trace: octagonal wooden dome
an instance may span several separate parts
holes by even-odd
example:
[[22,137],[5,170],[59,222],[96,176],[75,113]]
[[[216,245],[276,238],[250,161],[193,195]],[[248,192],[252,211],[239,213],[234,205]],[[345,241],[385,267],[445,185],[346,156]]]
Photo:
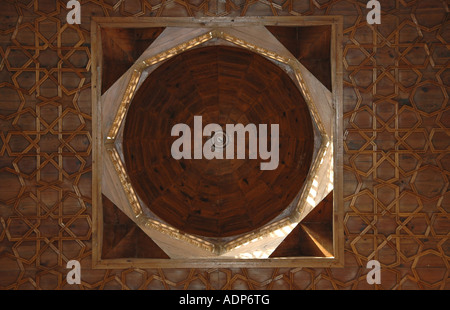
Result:
[[[125,164],[131,182],[142,201],[154,214],[183,232],[209,237],[227,237],[249,232],[262,226],[287,209],[299,194],[309,169],[313,152],[314,137],[312,121],[306,104],[298,88],[281,68],[263,57],[250,51],[235,47],[218,45],[196,48],[176,56],[161,65],[148,76],[135,95],[127,114],[123,138]],[[240,159],[187,159],[175,160],[171,155],[171,146],[176,138],[171,136],[171,128],[178,123],[184,123],[193,128],[194,116],[202,116],[203,124],[216,123],[225,128],[225,124],[269,124],[279,124],[279,166],[274,170],[260,171],[260,159]]]

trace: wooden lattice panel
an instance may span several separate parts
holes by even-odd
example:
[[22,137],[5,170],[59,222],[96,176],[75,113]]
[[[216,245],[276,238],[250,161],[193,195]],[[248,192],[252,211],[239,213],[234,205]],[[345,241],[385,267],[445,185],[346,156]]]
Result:
[[[74,288],[65,281],[67,260],[80,259],[84,271],[81,287],[88,289],[126,288],[137,289],[256,289],[337,289],[341,288],[366,289],[449,289],[450,226],[449,160],[450,110],[448,106],[450,25],[448,2],[439,0],[381,1],[382,10],[381,25],[368,25],[365,19],[367,3],[353,0],[267,2],[263,1],[201,1],[194,4],[184,1],[124,1],[82,2],[82,23],[78,26],[67,25],[65,3],[53,1],[6,1],[0,2],[0,203],[0,288],[48,288]],[[344,94],[345,150],[344,155],[345,243],[345,268],[291,268],[149,269],[91,270],[92,243],[91,238],[91,151],[90,16],[243,16],[247,15],[342,15],[344,19]],[[382,284],[370,286],[366,281],[366,262],[372,259],[380,260],[382,269]]]

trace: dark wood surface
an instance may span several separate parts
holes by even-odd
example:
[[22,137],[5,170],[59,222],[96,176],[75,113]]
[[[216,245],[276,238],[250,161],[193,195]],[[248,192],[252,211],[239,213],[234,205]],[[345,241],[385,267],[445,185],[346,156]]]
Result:
[[295,57],[325,86],[331,91],[332,87],[331,82],[331,62],[330,58],[331,44],[331,26],[325,25],[321,26],[307,26],[303,27],[275,26],[265,26],[291,53]]
[[102,194],[103,216],[103,224],[102,259],[127,258],[150,258],[169,259],[168,255],[150,238],[126,215],[106,197]]
[[333,213],[333,192],[330,192],[294,229],[275,250],[269,257],[299,257],[303,256],[326,257],[332,256],[333,252],[333,245],[332,219]]
[[162,27],[157,27],[153,28],[102,28],[101,33],[101,41],[102,49],[106,51],[102,60],[102,66],[103,70],[101,79],[102,81],[102,94],[112,86],[112,85],[121,75],[125,73],[128,69],[161,33],[165,29]]
[[[239,48],[223,46],[212,46],[195,49],[176,56],[159,67],[147,78],[135,95],[127,115],[123,139],[125,162],[130,179],[138,194],[152,211],[164,220],[185,232],[210,237],[224,237],[251,231],[260,227],[285,210],[299,193],[308,172],[312,157],[314,142],[312,122],[306,103],[294,83],[282,69],[261,56]],[[268,124],[270,140],[270,124],[279,124],[279,166],[274,170],[260,171],[261,159],[249,159],[248,142],[246,146],[246,159],[237,159],[235,143],[234,159],[173,159],[171,155],[171,145],[178,137],[171,137],[171,128],[177,123],[186,123],[191,129],[193,138],[194,116],[202,116],[203,127],[211,123],[217,123],[226,131],[226,124]],[[209,138],[204,137],[202,145]]]

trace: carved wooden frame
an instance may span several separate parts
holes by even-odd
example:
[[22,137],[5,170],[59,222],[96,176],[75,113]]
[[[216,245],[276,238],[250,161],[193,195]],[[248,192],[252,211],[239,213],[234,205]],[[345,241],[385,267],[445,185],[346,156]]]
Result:
[[[93,18],[91,27],[92,61],[93,145],[93,268],[126,268],[130,267],[151,268],[157,267],[166,268],[217,267],[231,266],[238,267],[342,267],[344,251],[343,210],[343,139],[342,108],[343,104],[342,87],[342,17],[338,16],[325,17],[268,17],[206,18],[195,19],[189,18]],[[102,147],[104,147],[104,128],[102,128],[101,89],[102,52],[101,47],[101,27],[141,28],[150,27],[163,27],[206,28],[219,29],[246,26],[317,26],[321,25],[331,25],[331,58],[332,89],[330,97],[334,110],[334,114],[331,120],[333,153],[333,257],[292,257],[248,259],[236,258],[237,259],[208,257],[203,258],[139,259],[134,258],[106,259],[101,259],[103,230],[102,201],[102,186],[105,186],[105,181],[102,177],[103,171],[103,163]],[[133,94],[126,89],[139,81],[133,79],[138,71],[130,71],[129,83],[122,88],[127,97]],[[118,124],[114,124],[114,116],[111,121],[112,125],[108,133],[110,138],[116,135],[118,130]],[[228,34],[214,30],[208,33],[212,37],[223,37]],[[141,221],[137,207],[134,217],[135,222]],[[106,148],[113,158],[118,155],[114,153],[114,148]],[[125,212],[129,217],[133,219],[133,212]],[[283,62],[288,63],[290,59],[276,59]],[[122,105],[122,111],[116,114],[126,113]],[[272,58],[280,57],[275,54]],[[264,51],[258,51],[264,55]],[[171,57],[170,53],[166,57]]]

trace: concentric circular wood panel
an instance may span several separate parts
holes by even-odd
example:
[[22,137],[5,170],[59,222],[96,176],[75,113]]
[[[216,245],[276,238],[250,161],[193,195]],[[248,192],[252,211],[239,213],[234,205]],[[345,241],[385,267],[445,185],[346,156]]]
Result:
[[[314,143],[312,122],[308,108],[296,85],[280,67],[261,56],[244,49],[227,46],[209,46],[190,50],[172,58],[158,67],[143,83],[135,95],[127,114],[123,138],[125,164],[132,184],[141,199],[152,212],[163,220],[184,232],[209,237],[227,237],[252,231],[269,222],[285,210],[294,200],[301,190],[311,163]],[[220,124],[225,132],[226,124],[267,124],[270,132],[271,124],[279,124],[279,166],[273,170],[260,170],[260,163],[270,160],[250,159],[247,151],[245,159],[199,159],[174,159],[171,154],[172,143],[179,138],[171,136],[172,127],[179,123],[187,124],[194,133],[194,116],[202,116],[203,126],[212,123]],[[204,137],[203,144],[210,138]]]

